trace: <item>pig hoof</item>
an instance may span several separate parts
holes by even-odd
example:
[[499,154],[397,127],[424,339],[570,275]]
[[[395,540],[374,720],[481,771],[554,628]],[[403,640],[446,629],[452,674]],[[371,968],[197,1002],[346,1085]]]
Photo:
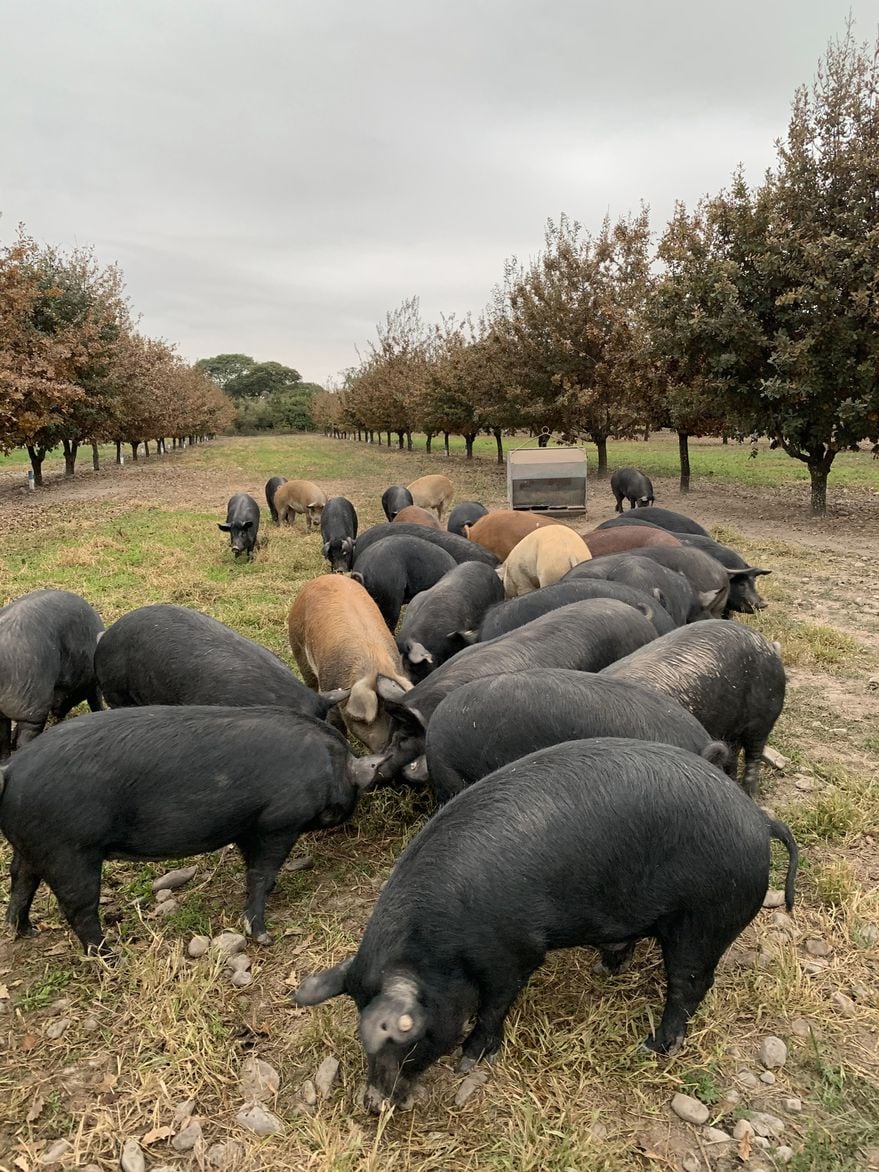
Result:
[[477,1059],[467,1056],[463,1056],[460,1060],[456,1068],[458,1073],[465,1074],[473,1070],[477,1064]]
[[262,933],[258,934],[255,938],[258,944],[265,946],[269,946],[273,944],[273,939],[267,931],[263,931]]
[[28,923],[15,928],[15,936],[18,938],[30,938],[39,935],[39,930],[32,923]]

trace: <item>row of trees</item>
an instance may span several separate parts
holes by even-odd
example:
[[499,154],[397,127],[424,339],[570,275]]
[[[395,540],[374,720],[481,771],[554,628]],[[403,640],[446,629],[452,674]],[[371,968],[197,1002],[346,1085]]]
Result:
[[166,436],[174,442],[211,434],[229,428],[235,412],[229,399],[210,377],[182,360],[169,343],[144,336],[134,327],[119,268],[100,266],[91,250],[81,248],[69,253],[39,244],[20,229],[15,240],[0,249],[0,451],[27,448],[37,486],[42,484],[42,463],[50,450],[63,447],[66,475],[73,476],[80,446],[91,444],[94,468],[98,467],[98,443],[115,441],[119,461],[123,442],[131,445],[135,459],[139,445],[155,441],[157,451],[164,452]]
[[312,409],[318,427],[367,436],[394,433],[411,447],[413,432],[463,434],[468,456],[481,430],[495,434],[501,460],[504,429],[545,426],[597,444],[599,474],[607,469],[607,439],[630,437],[648,428],[671,427],[680,434],[682,490],[689,484],[688,436],[765,435],[810,470],[813,512],[825,512],[827,477],[837,452],[879,439],[879,49],[857,44],[849,27],[841,41],[830,46],[812,86],[797,91],[786,136],[777,145],[777,165],[753,188],[738,171],[727,189],[689,209],[680,204],[655,245],[646,208],[592,233],[566,217],[548,224],[543,252],[528,265],[511,259],[486,311],[477,319],[447,318],[431,326],[421,319],[417,297],[388,314],[365,354],[335,394],[318,393]]
[[196,367],[214,380],[235,403],[234,427],[237,432],[248,433],[271,430],[282,431],[307,431],[313,429],[312,402],[314,395],[323,389],[317,384],[305,382],[295,369],[273,361],[259,362],[245,354],[222,354],[197,361]]

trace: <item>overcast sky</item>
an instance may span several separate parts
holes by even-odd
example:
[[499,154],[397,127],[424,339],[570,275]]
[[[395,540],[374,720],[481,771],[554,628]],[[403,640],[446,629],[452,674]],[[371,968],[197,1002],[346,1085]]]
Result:
[[785,130],[793,89],[811,77],[829,38],[840,33],[850,8],[861,39],[873,39],[879,9],[874,0],[505,0],[0,0],[0,239],[7,240],[21,220],[37,238],[66,246],[93,243],[101,260],[120,262],[144,331],[177,342],[188,359],[231,350],[288,363],[316,382],[350,364],[387,309],[418,293],[426,316],[481,309],[509,254],[525,258],[540,249],[545,219],[564,211],[590,228],[647,200],[660,228],[678,197],[690,202],[724,184],[738,161],[755,180],[774,159],[773,140]]

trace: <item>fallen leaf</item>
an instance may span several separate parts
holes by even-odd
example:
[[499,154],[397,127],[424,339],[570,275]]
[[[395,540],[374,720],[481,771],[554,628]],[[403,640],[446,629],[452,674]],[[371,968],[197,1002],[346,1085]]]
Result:
[[44,1100],[38,1091],[32,1099],[31,1104],[26,1115],[26,1122],[31,1123],[37,1120],[43,1110],[44,1104]]
[[21,1172],[30,1172],[30,1166],[27,1161],[23,1156],[17,1156],[13,1162],[13,1166],[21,1170]]
[[175,1134],[174,1129],[168,1126],[162,1126],[153,1129],[147,1132],[140,1141],[142,1146],[148,1146],[159,1141],[170,1137]]
[[39,1039],[35,1034],[27,1033],[22,1037],[20,1048],[25,1052],[32,1050],[38,1043]]
[[5,1000],[9,999],[10,995],[9,990],[6,984],[0,984],[0,1000]]
[[98,1091],[108,1091],[114,1088],[118,1080],[118,1075],[106,1071],[103,1076],[100,1083],[97,1087]]
[[738,1145],[738,1150],[739,1156],[742,1161],[746,1162],[750,1159],[752,1147],[752,1137],[750,1133],[746,1133],[740,1138]]

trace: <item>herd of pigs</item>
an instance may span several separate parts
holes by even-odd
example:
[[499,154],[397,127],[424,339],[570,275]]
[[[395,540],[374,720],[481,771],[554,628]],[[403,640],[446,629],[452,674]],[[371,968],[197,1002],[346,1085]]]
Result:
[[[656,938],[662,950],[668,987],[661,1022],[644,1044],[660,1054],[674,1050],[711,984],[721,955],[758,912],[767,893],[772,838],[787,848],[786,903],[792,905],[798,852],[789,828],[756,805],[760,757],[784,701],[785,675],[777,646],[732,616],[764,607],[754,582],[762,573],[688,517],[654,506],[651,482],[635,469],[622,469],[611,480],[619,514],[583,537],[546,516],[458,503],[446,476],[430,476],[383,493],[386,522],[359,534],[354,504],[303,480],[270,479],[265,492],[273,521],[319,524],[330,571],[304,584],[287,613],[289,641],[304,683],[270,651],[196,610],[160,603],[128,612],[106,630],[94,609],[76,594],[46,588],[12,601],[0,613],[0,827],[13,848],[8,922],[20,936],[34,933],[29,910],[39,883],[45,880],[86,951],[106,949],[98,912],[104,859],[162,860],[238,846],[246,867],[245,931],[269,945],[264,905],[297,838],[348,820],[362,792],[376,785],[430,785],[438,809],[397,860],[353,956],[303,981],[293,996],[303,1006],[345,993],[355,1001],[368,1068],[367,1107],[406,1100],[417,1075],[464,1040],[460,1069],[497,1055],[510,1005],[550,950],[588,945],[599,950],[598,971],[619,974],[641,938]],[[260,508],[248,494],[234,495],[223,525],[236,556],[257,551]],[[84,700],[93,712],[65,722],[62,717]]]

